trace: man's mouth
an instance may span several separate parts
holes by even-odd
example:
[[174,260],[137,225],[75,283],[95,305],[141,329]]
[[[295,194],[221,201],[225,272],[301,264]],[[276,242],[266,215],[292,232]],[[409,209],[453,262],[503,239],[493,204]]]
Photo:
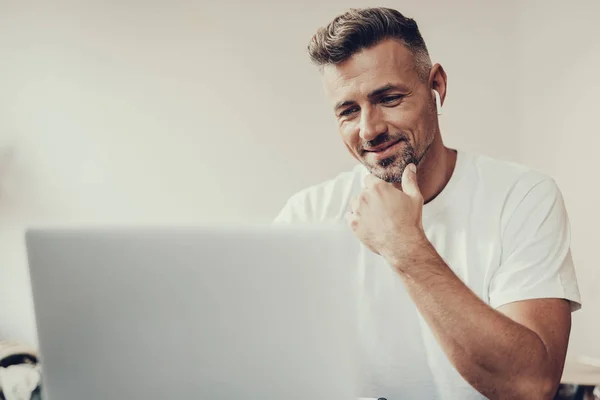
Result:
[[394,146],[402,141],[403,141],[403,139],[399,139],[394,141],[383,143],[380,145],[366,149],[365,148],[365,152],[376,153],[380,153]]

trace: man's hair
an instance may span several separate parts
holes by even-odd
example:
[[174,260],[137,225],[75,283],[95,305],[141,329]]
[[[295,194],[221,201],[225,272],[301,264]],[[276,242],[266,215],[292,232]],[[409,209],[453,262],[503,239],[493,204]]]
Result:
[[378,7],[375,8],[350,9],[345,13],[336,17],[326,26],[320,28],[312,38],[308,46],[308,50],[311,60],[321,68],[325,65],[342,63],[359,51],[372,47],[386,39],[396,39],[402,42],[414,56],[416,70],[422,80],[427,81],[431,64],[429,54],[424,40],[415,21],[402,15],[399,11],[388,8]]

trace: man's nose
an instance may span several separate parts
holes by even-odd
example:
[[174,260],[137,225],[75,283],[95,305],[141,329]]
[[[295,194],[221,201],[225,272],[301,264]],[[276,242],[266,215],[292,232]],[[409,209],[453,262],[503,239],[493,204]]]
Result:
[[386,133],[387,127],[382,117],[377,109],[373,108],[374,109],[363,109],[361,114],[360,135],[361,139],[365,141],[371,141],[383,133]]

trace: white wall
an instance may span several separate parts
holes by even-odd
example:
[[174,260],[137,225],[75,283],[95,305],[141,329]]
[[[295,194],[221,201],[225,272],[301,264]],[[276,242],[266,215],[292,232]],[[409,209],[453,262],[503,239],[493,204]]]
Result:
[[0,5],[0,48],[4,57],[0,65],[0,148],[14,150],[14,159],[2,173],[0,205],[0,336],[36,342],[36,335],[22,237],[23,227],[41,222],[82,223],[136,223],[198,221],[210,218],[272,218],[292,192],[331,176],[353,164],[336,135],[334,122],[320,86],[318,73],[310,64],[304,50],[314,30],[350,6],[391,5],[418,20],[435,62],[443,62],[449,77],[449,92],[442,122],[447,144],[512,160],[519,159],[518,103],[517,10],[514,2],[449,1],[337,1],[274,2],[268,1],[186,2],[74,2],[64,6],[3,1]]
[[598,76],[600,65],[600,26],[597,21],[600,11],[600,3],[596,0],[582,0],[574,2],[539,0],[529,0],[519,5],[519,72],[521,91],[519,138],[515,146],[520,148],[520,160],[552,175],[562,189],[570,216],[573,233],[572,248],[584,304],[584,309],[574,315],[574,326],[570,348],[572,355],[588,355],[600,358],[600,276],[598,264],[598,234],[597,229],[600,219],[598,180],[600,133],[598,122],[600,83]]

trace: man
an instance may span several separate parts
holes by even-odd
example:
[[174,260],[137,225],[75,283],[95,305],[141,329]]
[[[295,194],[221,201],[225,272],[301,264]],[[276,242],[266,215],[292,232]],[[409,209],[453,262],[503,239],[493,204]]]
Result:
[[[445,147],[437,122],[447,91],[447,76],[441,65],[432,63],[416,22],[389,8],[352,9],[315,33],[309,45],[309,55],[320,68],[344,144],[360,163],[352,170],[293,195],[275,220],[282,223],[346,221],[359,240],[363,311],[360,330],[364,353],[365,383],[363,396],[385,396],[391,399],[422,398],[471,399],[551,399],[559,386],[569,338],[572,312],[580,307],[580,297],[570,253],[570,226],[561,194],[552,178],[519,165]],[[424,354],[415,353],[414,344],[422,341]],[[422,375],[427,373],[435,387],[429,387]],[[414,315],[404,306],[406,298],[414,308]]]

